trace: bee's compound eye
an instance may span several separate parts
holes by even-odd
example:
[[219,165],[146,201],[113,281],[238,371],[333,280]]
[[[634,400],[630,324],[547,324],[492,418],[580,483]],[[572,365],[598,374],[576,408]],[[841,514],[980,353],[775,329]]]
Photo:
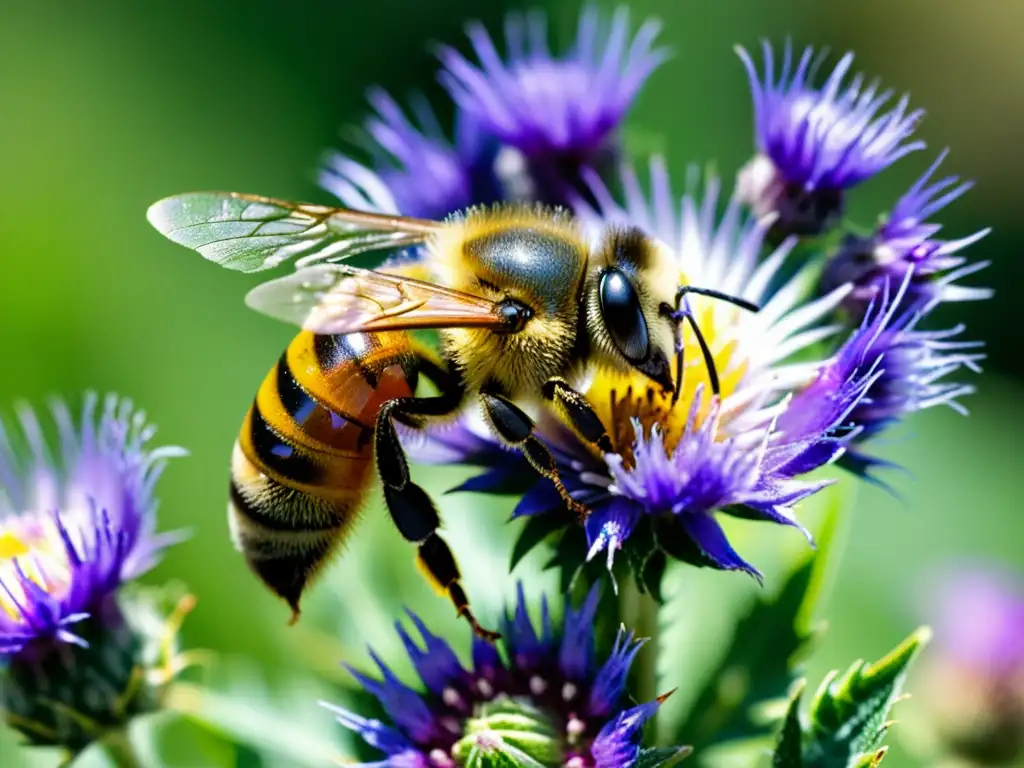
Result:
[[614,343],[624,357],[631,363],[641,363],[649,357],[649,337],[647,324],[640,305],[639,298],[632,284],[621,270],[613,268],[602,273],[599,286],[599,296],[601,315]]
[[532,317],[533,313],[531,309],[520,302],[513,299],[505,299],[499,305],[498,312],[504,324],[504,328],[499,332],[508,333],[515,333],[522,330],[528,320]]

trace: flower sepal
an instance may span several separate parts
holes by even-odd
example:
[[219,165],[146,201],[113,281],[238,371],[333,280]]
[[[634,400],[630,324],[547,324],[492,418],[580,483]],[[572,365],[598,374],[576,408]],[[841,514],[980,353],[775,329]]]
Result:
[[464,735],[455,745],[452,752],[458,764],[471,768],[532,768],[536,766],[562,765],[563,757],[558,733],[541,712],[527,703],[504,697],[481,707],[480,716],[467,720]]
[[[705,567],[723,570],[722,563],[700,546],[697,539],[689,534],[673,520],[668,518],[661,518],[654,521],[654,531],[658,548],[675,559],[699,567]],[[727,509],[722,511],[731,511]]]
[[[654,518],[646,516],[640,518],[628,537],[614,546],[611,569],[604,554],[606,548],[598,546],[601,533],[588,538],[585,528],[575,523],[564,506],[557,509],[532,515],[522,529],[513,549],[511,569],[537,546],[551,538],[553,533],[560,531],[544,570],[559,569],[561,590],[567,591],[580,580],[587,585],[595,584],[609,572],[615,589],[622,578],[632,577],[641,593],[649,593],[657,602],[662,603],[661,584],[669,557],[695,566],[722,569],[722,563],[702,548],[696,540],[670,518]],[[754,513],[733,506],[722,511],[737,517],[756,517]],[[759,579],[761,575],[754,569],[743,568]]]
[[622,547],[623,559],[628,566],[639,592],[650,594],[659,605],[663,602],[661,590],[662,581],[667,565],[667,556],[666,551],[655,538],[650,519],[641,519]]
[[162,709],[166,692],[187,658],[179,653],[178,632],[194,601],[191,595],[182,595],[180,588],[156,588],[128,585],[116,595],[110,595],[72,625],[76,642],[61,642],[49,639],[35,639],[9,660],[0,677],[0,711],[7,723],[35,746],[62,746],[73,755],[110,734],[121,732],[133,718]]

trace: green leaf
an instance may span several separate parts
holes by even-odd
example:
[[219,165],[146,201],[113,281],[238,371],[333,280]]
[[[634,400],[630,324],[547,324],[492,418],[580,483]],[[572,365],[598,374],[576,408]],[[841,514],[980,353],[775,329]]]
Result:
[[756,599],[736,625],[731,642],[721,661],[708,678],[688,716],[671,735],[673,741],[691,743],[700,755],[703,749],[729,741],[769,736],[774,730],[771,718],[765,716],[765,710],[774,702],[784,700],[797,674],[797,668],[812,643],[821,634],[823,627],[815,621],[814,614],[823,596],[840,538],[837,534],[846,506],[846,495],[834,490],[833,497],[827,509],[816,552],[811,552],[793,569],[777,594]]
[[642,588],[651,594],[653,598],[659,605],[663,603],[662,584],[664,579],[664,575],[668,565],[667,556],[664,551],[658,550],[649,556],[644,565],[639,582]]
[[[586,558],[587,550],[585,529],[581,525],[573,524],[565,528],[556,546],[554,554],[545,566],[545,569],[556,568],[560,571],[560,589],[563,594],[568,593],[579,575],[590,565],[592,577],[597,573],[594,569],[604,569],[604,564],[596,561],[587,562]],[[588,578],[588,583],[592,583],[594,578]]]
[[804,752],[804,763],[809,768],[830,768],[834,766],[860,765],[868,753],[876,753],[889,726],[888,716],[904,682],[909,664],[930,637],[930,630],[921,627],[884,659],[872,664],[857,661],[839,680],[833,675],[828,676],[817,693],[810,712],[810,726]]
[[772,762],[773,768],[803,768],[802,747],[802,731],[799,713],[799,702],[804,686],[802,680],[795,690],[786,714],[782,729],[779,735]]
[[774,768],[875,768],[886,754],[881,743],[890,724],[888,719],[891,708],[898,698],[910,663],[930,637],[930,630],[921,627],[885,658],[873,664],[857,661],[841,678],[836,671],[826,677],[816,695],[805,720],[801,721],[799,710],[802,687],[793,696],[783,729],[778,740],[773,761]]
[[565,515],[559,511],[535,514],[529,517],[526,523],[522,528],[515,542],[510,560],[509,571],[511,572],[525,556],[550,535],[566,525]]
[[692,753],[692,747],[685,746],[683,747],[656,747],[642,750],[630,768],[670,768]]
[[[194,718],[174,712],[163,712],[153,719],[150,732],[149,747],[152,754],[146,764],[174,765],[232,766],[239,765],[239,748],[221,733]],[[255,764],[250,760],[249,765]]]
[[209,732],[259,754],[269,766],[320,766],[334,763],[347,754],[341,743],[346,731],[336,725],[330,712],[317,704],[318,700],[330,698],[329,690],[303,676],[295,676],[272,686],[249,662],[224,656],[201,683],[177,682],[169,690],[167,707]]
[[643,519],[635,528],[623,547],[622,555],[640,592],[648,592],[660,605],[662,601],[661,584],[667,564],[666,554],[659,546],[654,535],[653,527],[648,519]]

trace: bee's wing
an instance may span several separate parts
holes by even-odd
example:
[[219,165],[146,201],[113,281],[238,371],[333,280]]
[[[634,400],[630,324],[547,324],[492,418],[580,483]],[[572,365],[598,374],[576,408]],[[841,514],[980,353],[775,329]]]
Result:
[[456,327],[500,328],[504,326],[497,304],[489,300],[399,274],[389,274],[337,264],[319,264],[258,286],[247,295],[246,304],[267,315],[321,334],[342,334],[355,332]]
[[369,251],[402,249],[422,243],[442,225],[436,222],[390,215],[367,213],[326,206],[296,203],[248,194],[224,192],[197,192],[169,197],[151,205],[146,216],[156,229],[173,241],[199,252],[202,256],[227,268],[249,273],[275,267],[286,261],[295,260],[297,268],[325,261],[336,261]]

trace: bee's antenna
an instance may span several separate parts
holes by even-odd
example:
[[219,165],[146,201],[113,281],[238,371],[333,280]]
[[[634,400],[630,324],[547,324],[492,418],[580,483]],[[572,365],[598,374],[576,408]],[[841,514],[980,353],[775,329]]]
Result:
[[677,311],[680,306],[682,300],[685,295],[690,293],[709,297],[725,301],[748,311],[757,313],[762,308],[757,304],[737,296],[711,289],[689,285],[679,286],[676,296],[676,305]]
[[661,305],[661,314],[669,318],[673,323],[673,337],[676,354],[676,378],[672,401],[673,407],[681,395],[685,345],[682,339],[682,324],[685,319],[692,328],[701,350],[707,368],[712,391],[715,397],[720,396],[720,382],[713,355],[686,301],[686,295],[691,293],[725,301],[748,311],[755,312],[760,311],[760,306],[742,298],[711,289],[685,285],[677,290],[674,309],[666,303]]
[[708,371],[711,386],[713,394],[717,398],[720,394],[720,382],[712,353],[693,315],[687,310],[684,315],[694,332],[696,338],[701,349]]

